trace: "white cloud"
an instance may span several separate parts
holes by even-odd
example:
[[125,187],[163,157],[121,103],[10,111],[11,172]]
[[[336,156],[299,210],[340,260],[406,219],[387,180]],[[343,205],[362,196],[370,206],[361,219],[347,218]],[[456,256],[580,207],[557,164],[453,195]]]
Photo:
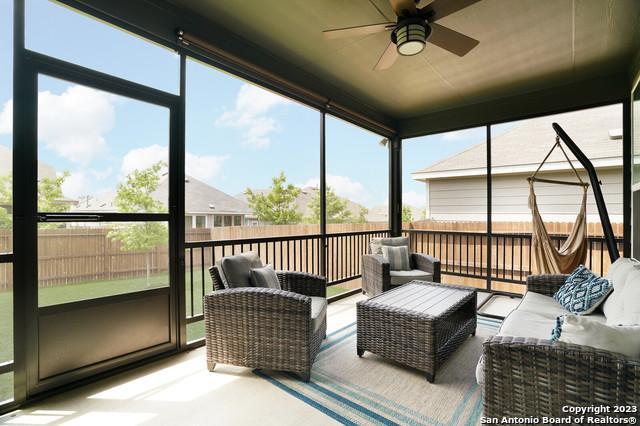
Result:
[[205,182],[210,182],[220,174],[224,163],[229,157],[227,156],[201,156],[193,154],[187,152],[185,160],[186,174],[187,174]]
[[[123,157],[121,170],[124,177],[135,170],[140,170],[145,169],[160,161],[168,162],[168,148],[155,144],[147,147],[134,149],[130,151]],[[228,156],[216,156],[196,155],[186,151],[185,160],[186,174],[203,181],[210,182],[220,174],[224,163],[228,158]]]
[[[368,202],[370,198],[361,182],[353,181],[350,177],[329,174],[326,178],[327,185],[332,188],[337,195],[358,203],[364,203]],[[303,187],[319,187],[319,178],[316,177],[296,186]]]
[[[47,91],[41,91],[38,95],[38,133],[39,141],[60,156],[75,163],[84,165],[88,163],[94,158],[101,156],[106,150],[107,146],[104,135],[113,128],[115,120],[114,96],[88,87],[74,85],[68,87],[60,96]],[[13,104],[11,100],[5,103],[0,114],[0,134],[11,134],[12,127]]]
[[244,142],[249,145],[258,148],[267,147],[271,142],[270,135],[279,129],[279,124],[274,118],[269,116],[268,113],[278,106],[287,104],[291,102],[287,99],[264,89],[248,84],[243,84],[237,94],[235,106],[233,110],[224,112],[216,121],[216,124],[236,128],[243,131]]
[[74,198],[78,198],[79,196],[86,195],[90,192],[88,184],[89,180],[87,174],[81,171],[77,171],[70,174],[64,181],[61,188],[65,197]]
[[79,164],[86,164],[94,158],[103,155],[107,147],[104,134],[112,129],[115,121],[114,96],[89,88],[77,85],[68,87],[61,95],[55,95],[48,91],[39,92],[39,115],[38,132],[39,140],[48,148],[52,150],[62,157]]
[[2,111],[0,111],[0,134],[12,134],[13,101],[9,99],[4,105]]
[[426,207],[426,194],[415,191],[405,191],[402,195],[403,204],[408,205],[415,207]]
[[157,144],[155,144],[147,147],[132,149],[122,159],[121,171],[124,177],[136,170],[142,170],[150,167],[160,161],[168,163],[168,147],[163,147]]

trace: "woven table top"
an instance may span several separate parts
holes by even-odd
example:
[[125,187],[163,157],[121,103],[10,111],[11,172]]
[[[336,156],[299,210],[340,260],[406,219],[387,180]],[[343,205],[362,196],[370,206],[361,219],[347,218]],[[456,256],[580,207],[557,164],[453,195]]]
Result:
[[475,291],[473,288],[469,290],[435,284],[423,281],[413,281],[367,300],[358,303],[383,305],[394,308],[399,308],[410,311],[435,317],[449,310],[451,307],[472,296]]

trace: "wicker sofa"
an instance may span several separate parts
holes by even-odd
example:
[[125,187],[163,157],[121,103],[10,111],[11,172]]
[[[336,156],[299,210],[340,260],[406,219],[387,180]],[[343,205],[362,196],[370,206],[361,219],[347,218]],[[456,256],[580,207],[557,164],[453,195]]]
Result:
[[[560,417],[568,415],[562,408],[566,406],[580,407],[597,406],[640,406],[640,360],[628,358],[620,354],[591,347],[548,340],[557,316],[567,312],[551,297],[564,282],[567,275],[540,275],[527,277],[527,292],[517,309],[507,316],[498,334],[486,340],[483,346],[483,355],[478,364],[477,377],[484,390],[484,415],[488,417],[539,417],[543,416]],[[600,310],[590,315],[594,320],[606,322],[605,314]],[[629,413],[609,413],[607,415],[629,417]]]
[[305,381],[309,381],[312,366],[326,332],[326,280],[322,277],[300,272],[276,271],[281,289],[249,287],[237,288],[226,288],[218,265],[209,268],[215,291],[204,296],[204,314],[207,364],[209,370],[213,371],[217,363],[261,369],[283,370],[296,373]]
[[404,245],[409,247],[409,239],[406,237],[397,237],[393,238],[372,238],[369,247],[369,254],[362,256],[362,292],[372,297],[396,287],[414,280],[419,280],[433,282],[441,282],[441,265],[439,260],[431,256],[418,253],[410,253],[410,261],[412,269],[409,271],[391,271],[389,263],[384,257],[380,249],[382,245],[390,245],[395,246]]

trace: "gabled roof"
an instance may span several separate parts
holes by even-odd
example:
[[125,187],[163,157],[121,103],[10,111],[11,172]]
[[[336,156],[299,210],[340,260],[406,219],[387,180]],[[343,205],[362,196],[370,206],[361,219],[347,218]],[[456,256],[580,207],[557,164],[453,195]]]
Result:
[[[185,184],[185,213],[190,214],[238,214],[249,215],[251,211],[246,203],[211,186],[199,180],[186,175]],[[87,200],[83,200],[71,210],[73,211],[92,212],[116,212],[117,208],[114,205],[115,192],[106,192]],[[157,189],[153,194],[153,198],[168,205],[168,179],[165,175],[160,181]]]
[[[609,106],[531,119],[515,123],[512,128],[492,138],[492,173],[523,173],[535,171],[555,142],[555,133],[551,126],[553,122],[558,122],[585,154],[597,167],[622,166],[622,139],[610,137],[622,129],[622,106],[618,104]],[[447,178],[461,176],[476,176],[486,174],[486,141],[412,173],[413,180],[425,180]],[[543,170],[562,170],[571,168],[557,148],[546,162]],[[576,167],[581,166],[564,145],[563,146]]]

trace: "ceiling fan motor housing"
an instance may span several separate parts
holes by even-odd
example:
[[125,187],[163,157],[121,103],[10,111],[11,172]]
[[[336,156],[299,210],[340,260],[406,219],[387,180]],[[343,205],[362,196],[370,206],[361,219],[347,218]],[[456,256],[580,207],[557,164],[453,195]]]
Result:
[[418,54],[424,49],[426,41],[431,33],[431,28],[422,17],[410,17],[408,18],[399,18],[397,25],[391,34],[391,41],[396,44],[398,53],[404,56],[412,56]]

